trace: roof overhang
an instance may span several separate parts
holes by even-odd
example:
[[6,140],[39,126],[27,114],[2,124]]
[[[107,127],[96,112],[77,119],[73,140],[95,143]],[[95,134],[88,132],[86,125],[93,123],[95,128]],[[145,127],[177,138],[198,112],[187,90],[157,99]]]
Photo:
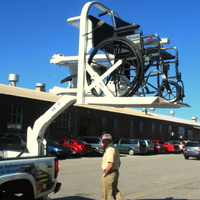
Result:
[[27,89],[22,88],[13,86],[11,86],[0,84],[0,94],[15,96],[19,97],[32,99],[45,101],[54,102],[58,101],[61,97],[61,96],[48,93],[44,92],[38,91]]

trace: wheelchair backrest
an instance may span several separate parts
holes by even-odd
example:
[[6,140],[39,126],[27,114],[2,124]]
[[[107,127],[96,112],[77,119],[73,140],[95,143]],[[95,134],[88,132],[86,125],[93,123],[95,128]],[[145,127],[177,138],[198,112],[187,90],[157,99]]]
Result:
[[90,15],[87,17],[91,20],[92,24],[92,30],[94,30],[92,34],[92,39],[93,47],[96,47],[99,43],[108,38],[113,37],[114,32],[113,27],[108,24],[104,22],[100,27],[96,29],[97,25],[97,23],[101,20],[91,15]]
[[100,21],[101,20],[91,15],[89,15],[88,18],[92,23],[92,31],[93,29],[92,36],[92,41],[93,47],[95,47],[101,42],[108,38],[115,37],[124,37],[129,40],[133,42],[141,49],[141,41],[142,30],[141,32],[136,34],[136,30],[140,30],[138,27],[140,26],[138,25],[135,26],[139,26],[135,28],[134,29],[131,25],[131,23],[129,23],[115,16],[114,15],[115,24],[112,26],[104,22],[101,26],[97,28],[97,25]]

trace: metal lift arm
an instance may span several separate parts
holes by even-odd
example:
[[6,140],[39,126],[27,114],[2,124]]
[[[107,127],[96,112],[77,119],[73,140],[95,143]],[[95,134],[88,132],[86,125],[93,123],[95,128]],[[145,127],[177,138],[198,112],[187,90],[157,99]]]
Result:
[[34,156],[43,155],[45,154],[43,141],[44,139],[44,134],[46,129],[55,118],[57,117],[66,109],[71,105],[76,102],[76,96],[72,96],[64,95],[61,99],[56,102],[53,106],[39,118],[35,121],[33,128],[29,127],[28,126],[27,133],[27,146],[30,156]]

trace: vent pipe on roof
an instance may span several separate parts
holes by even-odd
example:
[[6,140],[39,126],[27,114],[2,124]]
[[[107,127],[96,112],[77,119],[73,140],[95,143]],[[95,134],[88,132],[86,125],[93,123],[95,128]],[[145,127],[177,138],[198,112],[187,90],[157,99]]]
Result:
[[35,88],[36,91],[45,92],[46,91],[45,86],[45,84],[41,83],[37,83],[36,86],[36,90]]
[[192,119],[191,117],[192,121],[197,122],[197,117],[192,117]]
[[156,108],[150,108],[151,113],[154,113],[155,109]]
[[146,114],[147,114],[147,108],[143,108],[142,111],[143,112]]
[[171,117],[173,117],[175,113],[175,111],[171,110],[170,113]]
[[16,83],[19,82],[19,75],[15,74],[9,74],[9,78],[10,84],[8,85],[12,86],[16,86]]

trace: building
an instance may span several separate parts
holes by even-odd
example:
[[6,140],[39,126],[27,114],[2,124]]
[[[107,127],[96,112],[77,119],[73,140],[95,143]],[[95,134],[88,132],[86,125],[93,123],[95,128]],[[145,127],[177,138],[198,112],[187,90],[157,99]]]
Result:
[[[103,132],[108,132],[112,134],[114,138],[124,137],[156,139],[166,141],[172,138],[186,140],[191,139],[200,140],[200,122],[197,122],[195,118],[192,120],[186,120],[170,116],[160,115],[153,112],[146,112],[146,110],[140,111],[129,108],[118,108],[105,106],[87,105],[78,105],[74,104],[67,109],[50,124],[45,133],[45,138],[48,139],[73,138],[77,138],[84,135],[88,135],[101,136]],[[35,121],[57,101],[62,97],[45,92],[44,85],[38,84],[36,90],[31,90],[17,87],[14,85],[6,85],[0,84],[0,108],[1,112],[0,117],[0,133],[11,132],[26,133],[28,126],[33,127]]]

